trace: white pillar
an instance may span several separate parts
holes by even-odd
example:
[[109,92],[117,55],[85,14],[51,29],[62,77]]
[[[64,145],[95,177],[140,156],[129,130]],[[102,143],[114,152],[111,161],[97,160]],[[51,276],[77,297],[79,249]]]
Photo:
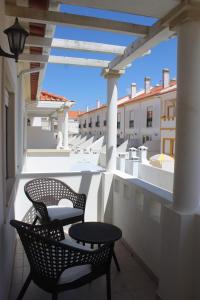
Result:
[[50,128],[52,133],[54,133],[54,119],[52,116],[50,119]]
[[58,128],[57,143],[57,149],[59,149],[63,148],[63,134],[62,129],[63,117],[63,113],[62,111],[58,111],[57,115],[58,121]]
[[65,108],[63,112],[64,114],[64,126],[63,141],[64,149],[68,149],[69,145],[68,137],[69,133],[68,112],[68,108]]
[[106,167],[108,171],[112,171],[116,170],[116,166],[117,146],[117,104],[118,94],[117,83],[118,79],[120,76],[121,72],[119,71],[108,70],[106,69],[103,74],[104,76],[107,80],[107,102],[108,106],[107,111],[107,132],[106,153]]
[[200,129],[200,86],[199,82],[200,78],[200,22],[190,21],[183,24],[178,28],[178,63],[177,86],[177,106],[176,129],[176,155],[175,162],[174,185],[174,209],[181,212],[187,213],[195,211],[199,205],[200,195]]

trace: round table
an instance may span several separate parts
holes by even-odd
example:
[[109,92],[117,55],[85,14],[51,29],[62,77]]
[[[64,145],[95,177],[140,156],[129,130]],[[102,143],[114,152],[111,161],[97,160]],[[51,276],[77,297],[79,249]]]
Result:
[[[80,223],[72,225],[69,229],[69,233],[70,237],[71,237],[79,242],[82,242],[83,244],[87,243],[91,244],[91,248],[95,244],[101,245],[110,242],[114,242],[120,239],[122,235],[122,231],[117,227],[111,224],[99,222],[83,222],[85,223]],[[113,257],[118,270],[119,272],[120,268],[114,251],[113,253]]]

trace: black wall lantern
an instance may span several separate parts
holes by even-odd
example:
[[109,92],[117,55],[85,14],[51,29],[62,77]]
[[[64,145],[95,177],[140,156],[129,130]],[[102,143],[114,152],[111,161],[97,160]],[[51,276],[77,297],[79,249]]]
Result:
[[18,19],[18,18],[15,19],[15,23],[10,27],[3,31],[7,35],[9,44],[10,50],[12,54],[6,53],[0,46],[0,56],[6,56],[4,57],[14,58],[16,62],[18,62],[18,58],[21,53],[23,52],[25,44],[25,41],[28,35],[29,35],[27,31],[19,24]]

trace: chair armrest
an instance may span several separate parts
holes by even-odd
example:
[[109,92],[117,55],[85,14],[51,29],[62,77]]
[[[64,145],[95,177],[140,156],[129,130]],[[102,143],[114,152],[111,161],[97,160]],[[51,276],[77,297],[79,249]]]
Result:
[[[113,252],[114,243],[106,244],[95,250],[91,251],[92,250],[83,249],[62,243],[62,241],[60,241],[60,245],[62,249],[62,253],[64,254],[64,259],[63,264],[66,260],[67,264],[64,269],[74,266],[79,265],[90,264],[94,266],[103,265],[108,264],[111,260]],[[68,259],[69,255],[69,251],[71,253],[71,257],[73,257],[73,260],[70,260],[70,265]]]
[[86,201],[86,195],[84,194],[80,194],[76,193],[77,198],[76,201],[75,201],[73,206],[75,207],[73,208],[78,208],[83,210],[84,211],[85,211]]
[[32,227],[32,230],[41,236],[57,242],[61,241],[66,238],[65,237],[62,224],[59,220],[55,220],[50,222],[44,225],[40,225]]
[[38,217],[42,219],[42,223],[43,222],[45,223],[50,221],[46,205],[42,202],[40,202],[32,201],[34,207],[37,213],[38,216],[39,213],[39,216]]

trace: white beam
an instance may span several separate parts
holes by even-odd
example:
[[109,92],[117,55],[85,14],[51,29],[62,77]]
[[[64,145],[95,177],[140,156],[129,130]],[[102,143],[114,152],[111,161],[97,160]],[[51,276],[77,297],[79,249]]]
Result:
[[101,53],[119,54],[123,54],[126,47],[117,45],[99,43],[83,41],[63,39],[54,38],[53,41],[49,38],[40,37],[34,36],[28,36],[26,42],[26,46],[42,47],[66,49],[82,51],[96,52]]
[[147,52],[153,47],[160,43],[161,41],[165,40],[174,34],[173,33],[173,32],[168,29],[170,28],[160,28],[154,34],[150,35],[145,39],[139,39],[134,42],[126,48],[123,55],[117,57],[113,59],[109,65],[109,68],[112,69],[116,70],[120,70],[124,68],[131,63],[136,59],[142,56]]
[[26,54],[22,54],[19,58],[19,61],[38,62],[41,63],[48,63],[61,64],[74,65],[90,67],[93,67],[106,68],[110,62],[110,61],[101,60],[93,59],[80,58],[72,57],[57,56],[49,55],[51,56],[45,55]]
[[97,30],[110,31],[114,32],[134,35],[143,36],[147,34],[149,29],[149,26],[140,25],[131,23],[116,21],[100,18],[84,16],[54,11],[49,11],[39,10],[32,8],[22,7],[13,5],[7,3],[5,7],[6,14],[9,16],[16,16],[23,20],[30,22],[40,23],[45,24],[60,25],[64,25],[84,28]]
[[124,68],[129,64],[139,57],[140,57],[151,48],[155,46],[161,42],[162,41],[167,39],[173,35],[174,35],[174,31],[170,30],[169,26],[171,21],[179,15],[186,7],[184,3],[183,3],[174,8],[169,14],[162,19],[156,22],[149,31],[148,35],[147,36],[143,38],[139,38],[134,42],[132,43],[125,49],[124,54],[113,59],[109,65],[109,68],[115,70],[120,70]]
[[162,17],[164,15],[180,2],[182,0],[122,0],[91,0],[52,0],[63,4],[67,4],[80,6],[93,8],[98,9],[116,11],[124,13],[147,16],[158,18]]

